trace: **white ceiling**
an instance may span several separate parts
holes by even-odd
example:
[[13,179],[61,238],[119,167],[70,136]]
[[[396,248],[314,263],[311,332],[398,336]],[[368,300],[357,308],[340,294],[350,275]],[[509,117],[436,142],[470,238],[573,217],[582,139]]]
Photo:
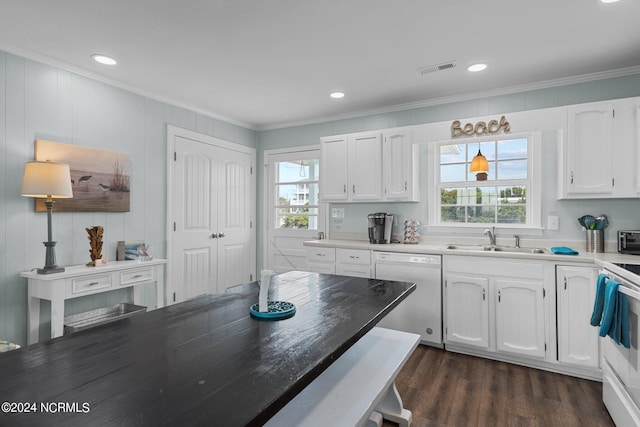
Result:
[[[603,4],[598,0],[395,0],[56,0],[0,0],[0,49],[68,69],[152,97],[256,129],[265,129],[422,105],[616,75],[640,73],[640,0],[622,0],[613,4]],[[120,62],[113,68],[98,65],[89,58],[95,52],[113,56]],[[456,60],[454,69],[421,75],[419,68]],[[465,67],[477,61],[488,62],[488,70],[472,75]],[[337,101],[327,96],[333,90],[344,90],[346,97]]]

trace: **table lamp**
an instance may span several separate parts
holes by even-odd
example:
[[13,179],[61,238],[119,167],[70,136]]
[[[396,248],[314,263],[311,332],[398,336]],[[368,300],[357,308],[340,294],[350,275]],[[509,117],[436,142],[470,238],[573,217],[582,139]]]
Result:
[[47,161],[32,161],[25,164],[21,195],[27,197],[42,198],[46,198],[45,203],[47,210],[48,232],[48,241],[43,243],[46,248],[45,266],[37,271],[38,274],[47,274],[63,272],[65,269],[56,265],[55,248],[56,242],[52,240],[52,210],[54,202],[53,198],[69,198],[73,197],[71,183],[70,170],[68,165]]

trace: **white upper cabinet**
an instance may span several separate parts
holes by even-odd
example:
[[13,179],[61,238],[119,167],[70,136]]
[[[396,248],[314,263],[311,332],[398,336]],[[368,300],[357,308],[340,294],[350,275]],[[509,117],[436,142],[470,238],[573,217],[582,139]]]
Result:
[[559,198],[629,198],[638,197],[637,154],[637,120],[636,116],[637,102],[632,99],[579,105],[568,108],[567,141],[562,148],[560,164],[562,183],[559,193]]
[[357,202],[380,201],[382,192],[381,187],[381,157],[382,153],[381,134],[377,133],[320,138],[321,150],[320,197],[322,201],[351,202]]
[[602,103],[585,107],[579,106],[568,109],[568,130],[567,163],[568,174],[564,177],[567,187],[567,194],[593,194],[597,193],[610,194],[613,188],[612,157],[613,104]]
[[320,180],[320,198],[324,201],[347,201],[349,193],[347,192],[348,178],[348,145],[347,136],[341,137],[321,138],[321,145]]
[[323,202],[369,202],[392,201],[419,201],[417,157],[414,153],[410,132],[405,130],[391,130],[383,132],[370,132],[320,138],[321,152],[320,197]]
[[[640,131],[640,101],[637,101],[635,107],[635,121],[636,125],[635,140],[635,144],[637,148],[636,157],[637,165],[640,165],[640,147]],[[640,173],[636,173],[636,192],[640,197]]]
[[348,189],[350,192],[350,197],[352,201],[375,201],[380,200],[382,195],[381,182],[382,153],[381,136],[379,133],[372,134],[352,136],[348,137]]
[[383,133],[382,158],[382,171],[383,199],[391,201],[419,201],[418,170],[418,155],[414,155],[414,149],[410,131],[393,131]]

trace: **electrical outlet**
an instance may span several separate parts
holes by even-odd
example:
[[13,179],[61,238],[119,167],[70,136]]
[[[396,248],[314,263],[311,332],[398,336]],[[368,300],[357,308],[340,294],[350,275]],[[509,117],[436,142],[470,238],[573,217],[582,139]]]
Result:
[[555,231],[559,229],[559,217],[557,216],[548,216],[547,221],[548,219],[547,225],[547,229],[551,231]]
[[345,209],[343,208],[332,208],[332,210],[331,214],[332,218],[344,218],[345,214]]

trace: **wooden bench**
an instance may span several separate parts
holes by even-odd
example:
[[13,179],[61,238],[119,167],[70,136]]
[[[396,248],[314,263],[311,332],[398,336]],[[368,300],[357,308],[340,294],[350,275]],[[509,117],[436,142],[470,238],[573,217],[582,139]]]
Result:
[[412,413],[403,407],[402,401],[395,385],[395,378],[418,344],[420,339],[419,335],[375,327],[355,344],[300,393],[264,425],[270,427],[303,426],[307,427],[346,426],[380,426],[383,418],[405,427],[411,425]]

